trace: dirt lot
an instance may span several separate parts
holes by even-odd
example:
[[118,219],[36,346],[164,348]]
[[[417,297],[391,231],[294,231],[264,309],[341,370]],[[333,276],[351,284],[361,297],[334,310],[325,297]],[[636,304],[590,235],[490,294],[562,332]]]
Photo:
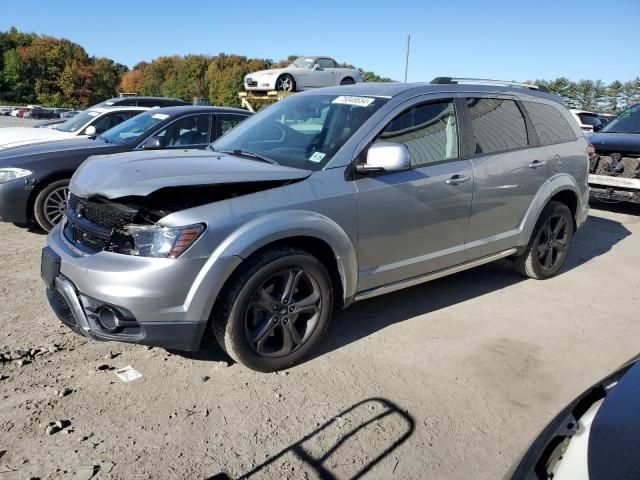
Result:
[[17,117],[5,116],[0,116],[0,127],[30,127],[36,124],[45,121],[43,120],[35,120],[27,118],[27,119]]
[[[559,277],[543,282],[521,279],[506,260],[355,305],[335,317],[317,355],[299,367],[275,374],[257,374],[231,362],[214,345],[201,354],[184,355],[140,346],[89,341],[63,328],[48,308],[39,276],[39,253],[46,236],[0,223],[0,290],[0,351],[32,350],[36,357],[21,367],[18,359],[0,364],[0,479],[96,478],[101,479],[213,478],[223,472],[233,478],[245,475],[252,478],[351,478],[364,471],[368,478],[498,479],[556,411],[590,384],[638,352],[640,297],[640,207],[619,208],[593,211],[585,227],[578,233],[567,267]],[[110,368],[133,365],[144,377],[124,384]],[[63,430],[48,435],[47,426],[62,420]]]

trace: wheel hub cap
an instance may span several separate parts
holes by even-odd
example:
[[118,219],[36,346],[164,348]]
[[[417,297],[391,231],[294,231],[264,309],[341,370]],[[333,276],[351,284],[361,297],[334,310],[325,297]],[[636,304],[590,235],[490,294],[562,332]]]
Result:
[[311,274],[299,268],[291,268],[272,275],[257,288],[252,300],[247,307],[245,314],[245,336],[251,347],[261,356],[280,357],[291,353],[301,347],[308,339],[315,329],[319,320],[322,304],[319,284]]

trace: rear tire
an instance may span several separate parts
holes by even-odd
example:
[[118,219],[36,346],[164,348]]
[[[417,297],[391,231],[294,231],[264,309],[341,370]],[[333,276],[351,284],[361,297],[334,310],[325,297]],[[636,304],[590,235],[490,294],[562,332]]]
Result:
[[287,368],[299,362],[317,346],[326,329],[331,315],[333,302],[333,290],[329,275],[322,263],[315,257],[300,249],[282,247],[261,252],[231,278],[221,295],[220,302],[216,305],[212,320],[212,331],[220,346],[236,361],[254,370],[265,372],[270,372]]
[[561,202],[552,201],[542,211],[525,252],[515,258],[515,266],[518,271],[525,276],[540,280],[550,278],[556,275],[566,260],[572,241],[574,233],[573,217],[569,208]]
[[37,224],[45,231],[50,231],[62,218],[68,194],[69,179],[62,179],[50,183],[40,190],[35,199],[34,204],[34,218]]

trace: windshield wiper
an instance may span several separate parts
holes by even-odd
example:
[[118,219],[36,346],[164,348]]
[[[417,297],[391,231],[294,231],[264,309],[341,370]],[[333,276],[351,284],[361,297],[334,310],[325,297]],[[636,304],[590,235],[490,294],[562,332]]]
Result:
[[[249,151],[238,149],[233,149],[235,150],[219,151],[219,153],[229,154],[246,157],[254,159],[276,165],[280,164],[274,160],[268,158]],[[218,150],[213,150],[216,151]]]

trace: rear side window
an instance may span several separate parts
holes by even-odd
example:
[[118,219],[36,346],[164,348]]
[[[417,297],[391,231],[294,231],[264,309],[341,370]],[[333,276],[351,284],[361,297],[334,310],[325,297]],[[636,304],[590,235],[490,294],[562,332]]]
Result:
[[412,166],[417,167],[458,157],[458,137],[454,104],[450,101],[420,105],[409,109],[392,121],[376,139],[375,142],[391,142],[405,144],[409,151]]
[[317,63],[323,68],[335,68],[336,66],[334,61],[330,59],[324,58],[320,58]]
[[233,128],[238,124],[244,120],[247,117],[245,116],[230,114],[217,114],[219,133],[213,136],[213,139],[223,135]]
[[540,144],[545,145],[575,140],[576,134],[560,110],[554,106],[535,102],[524,102],[524,104],[538,137]]
[[163,139],[163,146],[166,148],[205,145],[209,143],[210,115],[206,114],[200,115],[190,115],[177,120],[169,125],[168,127],[155,135]]
[[469,98],[467,102],[471,118],[475,145],[474,153],[479,154],[494,153],[524,147],[528,145],[525,120],[515,102],[511,100],[483,98]]
[[601,125],[602,123],[596,114],[592,114],[580,113],[582,114],[578,114],[578,116],[583,124],[593,126],[597,125]]

